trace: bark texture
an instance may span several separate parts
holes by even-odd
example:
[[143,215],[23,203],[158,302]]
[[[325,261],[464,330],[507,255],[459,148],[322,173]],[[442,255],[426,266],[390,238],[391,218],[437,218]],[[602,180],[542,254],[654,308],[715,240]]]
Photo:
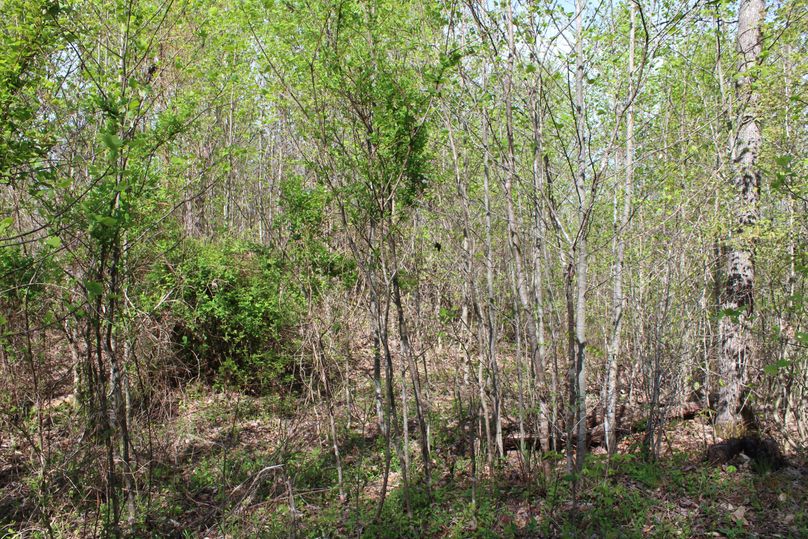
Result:
[[733,147],[733,187],[735,191],[734,220],[727,252],[727,265],[720,326],[721,344],[718,368],[722,384],[720,388],[716,432],[720,437],[727,438],[741,436],[745,428],[740,412],[742,406],[749,362],[753,353],[753,338],[751,324],[753,312],[755,227],[758,219],[760,176],[758,161],[761,143],[761,132],[757,115],[759,97],[754,85],[756,77],[755,70],[760,60],[762,47],[762,26],[765,8],[763,0],[740,0],[737,45],[739,56],[739,75],[737,83],[737,93],[739,101],[737,133]]

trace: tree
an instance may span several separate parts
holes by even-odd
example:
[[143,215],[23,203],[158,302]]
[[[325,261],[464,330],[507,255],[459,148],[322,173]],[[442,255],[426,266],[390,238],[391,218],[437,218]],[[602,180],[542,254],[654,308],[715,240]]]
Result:
[[738,13],[737,48],[739,54],[738,75],[736,86],[738,109],[732,149],[734,203],[731,211],[732,223],[727,245],[725,282],[721,306],[720,338],[721,344],[718,365],[721,382],[715,432],[722,438],[739,437],[746,429],[740,410],[746,405],[744,401],[749,368],[755,349],[752,331],[755,279],[754,255],[759,215],[760,171],[758,161],[762,142],[759,121],[759,95],[755,84],[763,46],[762,28],[764,20],[765,6],[763,0],[741,0]]
[[625,254],[625,237],[632,212],[632,207],[634,164],[634,89],[636,14],[636,6],[634,0],[629,0],[630,21],[627,74],[628,78],[625,147],[625,181],[623,191],[622,212],[618,221],[617,195],[615,195],[613,254],[613,288],[611,330],[607,347],[606,382],[606,398],[604,420],[604,436],[609,454],[615,454],[617,447],[617,423],[616,419],[618,380],[618,358],[620,351],[624,309],[626,301],[623,289],[623,278]]

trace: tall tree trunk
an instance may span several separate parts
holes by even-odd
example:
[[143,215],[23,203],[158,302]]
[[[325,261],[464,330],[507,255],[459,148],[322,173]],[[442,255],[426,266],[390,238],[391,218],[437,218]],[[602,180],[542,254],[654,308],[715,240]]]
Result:
[[[397,314],[401,352],[407,362],[407,368],[410,373],[410,377],[413,388],[413,394],[420,437],[419,441],[424,468],[424,476],[427,495],[431,497],[431,460],[429,448],[429,441],[425,406],[418,368],[412,350],[400,290],[398,275],[394,274],[392,278],[393,298]],[[407,382],[402,378],[402,386]],[[404,376],[404,368],[402,368],[402,376]],[[405,447],[405,451],[409,450]]]
[[[493,417],[498,454],[502,456],[504,452],[501,434],[501,421],[499,405],[499,389],[496,377],[496,372],[498,364],[496,352],[496,330],[494,288],[493,284],[494,276],[492,246],[492,229],[490,187],[490,178],[488,136],[488,117],[485,108],[482,123],[484,200],[485,208],[485,242],[486,256],[487,324],[487,334],[488,342],[487,353],[493,380],[493,388],[495,404]],[[487,417],[488,412],[483,393],[481,392],[482,405]],[[492,449],[489,436],[489,460]]]
[[577,208],[578,228],[574,248],[575,281],[575,328],[574,345],[571,350],[571,362],[573,367],[571,379],[571,391],[574,396],[574,402],[577,436],[577,442],[575,466],[578,471],[582,470],[586,449],[586,381],[585,358],[586,334],[586,314],[585,303],[586,297],[588,257],[587,246],[588,212],[585,180],[586,172],[586,124],[584,103],[583,19],[586,8],[586,0],[576,0],[576,46],[575,111],[577,139],[577,150],[575,182],[575,189],[578,203]]
[[470,336],[472,332],[471,321],[471,314],[475,311],[476,303],[476,297],[474,293],[473,254],[474,249],[470,236],[470,203],[466,186],[461,174],[458,154],[453,132],[451,119],[447,116],[446,123],[458,196],[460,197],[463,213],[463,236],[461,248],[464,262],[463,297],[461,312],[461,321],[460,338],[465,358],[463,376],[464,384],[469,384],[471,372]]
[[760,182],[760,171],[757,164],[761,143],[761,133],[757,117],[759,97],[754,85],[756,77],[754,70],[759,63],[762,49],[762,28],[765,7],[763,0],[740,0],[737,46],[740,55],[737,94],[739,101],[739,121],[733,149],[733,186],[735,190],[735,200],[733,208],[733,221],[728,244],[726,278],[722,301],[722,316],[720,324],[721,345],[718,368],[723,383],[719,391],[718,415],[716,421],[716,434],[723,438],[739,436],[746,430],[741,416],[748,365],[753,353],[752,318],[753,314],[755,226],[758,219],[758,206]]
[[[530,300],[527,279],[525,275],[522,246],[519,235],[519,226],[513,204],[513,183],[517,176],[516,171],[513,113],[513,85],[514,61],[517,53],[514,40],[514,28],[512,6],[508,2],[507,13],[507,23],[509,51],[508,58],[508,68],[505,91],[507,148],[508,152],[508,169],[503,186],[506,206],[509,245],[513,256],[516,281],[516,288],[519,304],[526,317],[526,327],[530,351],[532,370],[540,391],[538,392],[541,424],[547,424],[544,420],[548,415],[545,399],[541,392],[545,387],[543,358],[539,358],[539,343],[536,318]],[[544,428],[541,434],[542,450],[549,450],[546,438],[548,429]],[[498,432],[498,440],[501,444],[501,433]]]
[[521,341],[522,341],[521,330],[521,326],[522,322],[517,297],[517,287],[515,273],[511,267],[511,283],[513,292],[514,326],[516,345],[517,383],[518,399],[518,419],[520,455],[524,464],[526,469],[529,470],[530,466],[529,454],[526,447],[525,414],[526,408],[524,394],[524,370]]
[[[543,450],[550,451],[551,426],[554,422],[555,412],[555,383],[549,389],[546,385],[546,361],[544,283],[542,272],[544,271],[545,237],[543,199],[545,187],[543,146],[544,142],[542,100],[542,82],[539,77],[532,99],[532,123],[534,148],[532,169],[533,181],[533,253],[532,260],[533,282],[533,295],[536,319],[536,346],[535,363],[532,367],[537,378],[542,382],[537,391],[543,392],[540,398],[542,406],[538,419],[540,441]],[[549,472],[549,462],[545,461],[547,474]],[[550,399],[545,398],[550,394]]]
[[611,332],[607,353],[606,410],[604,421],[604,430],[607,449],[610,455],[615,453],[617,447],[616,424],[618,357],[620,346],[623,311],[625,303],[623,292],[623,268],[625,248],[625,232],[631,216],[631,202],[633,186],[634,118],[634,89],[635,17],[636,6],[632,0],[630,4],[630,19],[628,73],[628,96],[629,102],[626,121],[625,176],[623,207],[622,214],[618,222],[617,194],[615,198],[614,224],[615,228],[614,250],[615,252],[612,317]]

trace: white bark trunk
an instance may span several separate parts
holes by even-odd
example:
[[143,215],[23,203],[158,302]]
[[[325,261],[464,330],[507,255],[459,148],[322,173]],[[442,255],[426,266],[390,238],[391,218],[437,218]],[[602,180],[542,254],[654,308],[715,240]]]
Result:
[[620,348],[623,311],[625,303],[623,292],[623,270],[625,247],[624,235],[631,216],[631,202],[633,191],[634,116],[633,96],[634,88],[635,24],[635,5],[632,1],[630,8],[629,54],[628,65],[628,95],[629,103],[627,111],[625,161],[626,174],[624,188],[623,212],[619,220],[616,201],[614,218],[615,226],[615,249],[613,303],[611,334],[607,354],[606,410],[604,420],[605,440],[609,454],[614,454],[617,447],[616,424],[618,357]]

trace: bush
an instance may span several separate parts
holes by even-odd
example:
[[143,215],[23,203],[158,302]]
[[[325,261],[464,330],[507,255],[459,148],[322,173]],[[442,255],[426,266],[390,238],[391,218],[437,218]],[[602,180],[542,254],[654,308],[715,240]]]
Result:
[[175,253],[172,260],[153,269],[150,274],[148,294],[156,304],[167,292],[172,292],[163,308],[169,311],[174,325],[173,339],[181,357],[191,368],[217,383],[234,385],[257,392],[279,387],[291,381],[291,366],[296,344],[295,328],[304,309],[305,299],[299,288],[294,285],[291,274],[271,251],[263,247],[236,242],[224,243],[209,243],[187,240]]

